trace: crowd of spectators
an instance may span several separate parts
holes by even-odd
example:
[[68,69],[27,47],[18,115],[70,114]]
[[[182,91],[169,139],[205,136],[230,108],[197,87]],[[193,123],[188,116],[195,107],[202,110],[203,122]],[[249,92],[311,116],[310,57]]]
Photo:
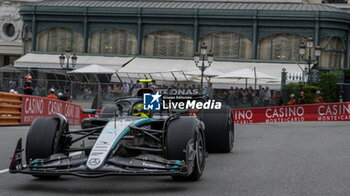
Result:
[[[33,85],[33,95],[38,96],[46,97],[53,94],[59,99],[69,96],[69,101],[72,97],[79,100],[90,100],[94,99],[99,91],[102,101],[114,101],[116,98],[121,97],[135,95],[138,90],[145,87],[144,83],[131,81],[127,82],[110,84],[101,84],[100,90],[97,84],[77,83],[80,86],[73,87],[73,94],[69,94],[69,87],[60,84],[56,85],[51,84],[50,89],[42,85]],[[254,90],[252,86],[245,88],[231,87],[228,89],[213,89],[210,83],[206,90],[206,92],[209,97],[222,102],[234,108],[241,107],[246,107],[250,106],[254,107],[271,106],[280,106],[284,104],[282,100],[281,92],[276,90],[270,90],[269,86],[265,86],[259,85],[258,89]],[[20,86],[25,84],[20,80],[11,78],[4,81],[0,87],[2,92],[14,92],[23,93],[23,88]],[[195,84],[169,84],[171,85],[151,83],[148,87],[153,88],[159,88],[163,89],[174,88],[195,88],[199,89],[201,85]],[[286,105],[305,104],[304,92],[302,90],[298,96],[291,94],[290,97]],[[314,103],[323,103],[323,99],[318,90]]]
[[255,90],[250,86],[249,88],[244,88],[232,87],[229,89],[215,89],[214,92],[214,99],[222,100],[223,101],[228,105],[233,106],[231,107],[248,106],[246,105],[255,106],[279,106],[283,104],[282,100],[281,93],[280,91],[271,91],[268,86],[263,87],[260,84],[259,89]]

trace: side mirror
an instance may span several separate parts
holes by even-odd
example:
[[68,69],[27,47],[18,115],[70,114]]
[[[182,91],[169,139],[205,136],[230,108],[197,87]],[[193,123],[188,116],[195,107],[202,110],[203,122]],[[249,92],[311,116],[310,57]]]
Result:
[[97,112],[97,110],[95,109],[83,109],[83,114],[96,114]]

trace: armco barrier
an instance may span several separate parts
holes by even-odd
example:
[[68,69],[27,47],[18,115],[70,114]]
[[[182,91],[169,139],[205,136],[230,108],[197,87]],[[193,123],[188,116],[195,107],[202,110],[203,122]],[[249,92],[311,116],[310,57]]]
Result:
[[242,124],[253,123],[283,122],[290,122],[313,121],[350,121],[350,102],[343,102],[345,103],[313,104],[298,105],[288,106],[270,107],[256,108],[234,109],[233,114],[234,122]]
[[21,117],[21,95],[8,93],[0,93],[0,126],[13,125],[20,125]]
[[68,120],[70,125],[80,125],[80,120],[81,106],[67,102],[49,98],[34,96],[22,95],[22,102],[21,123],[23,125],[28,125],[32,123],[36,118],[41,117],[50,117],[48,116],[55,117],[54,113],[59,113],[65,116]]

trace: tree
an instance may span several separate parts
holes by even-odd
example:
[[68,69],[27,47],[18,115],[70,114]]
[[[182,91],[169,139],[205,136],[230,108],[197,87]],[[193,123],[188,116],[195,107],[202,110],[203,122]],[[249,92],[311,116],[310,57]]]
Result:
[[325,102],[336,102],[337,100],[337,83],[339,82],[339,78],[337,74],[331,73],[321,73],[320,76],[320,81],[318,86],[321,88],[321,94],[324,98]]

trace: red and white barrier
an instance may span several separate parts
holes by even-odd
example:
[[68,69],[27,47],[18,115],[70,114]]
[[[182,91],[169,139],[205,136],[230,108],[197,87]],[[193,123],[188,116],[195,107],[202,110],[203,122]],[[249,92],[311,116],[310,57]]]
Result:
[[288,106],[268,107],[256,108],[234,109],[233,114],[234,122],[239,124],[256,123],[281,122],[291,122],[314,121],[350,121],[350,102],[343,103],[311,104]]
[[80,120],[81,106],[67,102],[49,98],[34,96],[23,95],[22,98],[21,125],[29,125],[37,118],[39,117],[56,116],[52,113],[59,113],[65,116],[68,120],[71,125],[80,125]]

